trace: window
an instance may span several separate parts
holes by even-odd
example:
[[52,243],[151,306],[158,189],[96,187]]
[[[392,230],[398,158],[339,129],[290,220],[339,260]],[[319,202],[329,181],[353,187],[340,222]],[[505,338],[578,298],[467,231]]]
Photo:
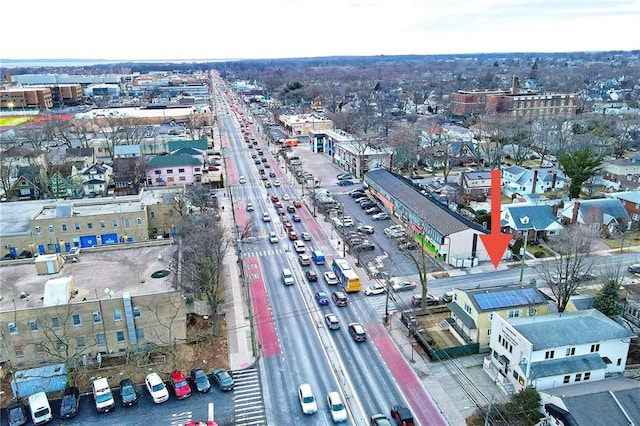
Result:
[[106,342],[105,335],[102,333],[98,333],[100,334],[96,334],[96,341],[98,345],[103,346],[107,343]]
[[566,384],[570,382],[570,377],[569,375],[565,375],[563,379],[563,383]]
[[156,170],[155,169],[154,174],[159,175],[161,174],[161,170]]
[[138,340],[142,340],[145,339],[144,330],[145,329],[136,329],[136,336]]
[[117,219],[113,219],[112,222],[112,226],[113,228],[117,228],[118,227],[118,223]]
[[58,317],[54,317],[52,318],[51,319],[51,328],[55,330],[60,328],[60,320]]
[[141,316],[141,308],[140,306],[137,306],[133,307],[133,314],[134,318],[140,318]]
[[41,229],[40,226],[37,226],[33,229],[35,229],[35,233],[38,235],[41,235],[42,231],[41,233]]
[[130,219],[129,218],[125,218],[124,221],[124,226],[126,227],[130,227],[131,225]]
[[35,332],[39,330],[38,324],[36,320],[29,320],[28,322],[30,331],[33,332]]
[[617,361],[617,366],[621,366],[622,359],[620,358],[618,358]]
[[24,357],[24,350],[22,345],[14,345],[14,350],[16,357]]
[[54,249],[54,244],[50,243],[48,244],[47,245],[47,250],[49,251],[53,251]]
[[80,231],[81,229],[80,223],[75,223],[74,226],[76,231]]
[[66,233],[68,230],[68,228],[66,224],[61,224],[61,229],[63,233]]
[[60,351],[64,350],[65,346],[65,344],[62,340],[58,339],[55,343],[55,349],[59,351]]
[[81,326],[82,322],[79,314],[74,314],[72,318],[73,325],[76,326]]
[[93,320],[94,324],[98,324],[102,323],[101,313],[99,312],[93,312]]
[[48,228],[49,233],[53,234],[54,232],[55,234],[55,229],[54,225],[49,225]]
[[179,168],[178,171],[178,173],[185,173],[185,169],[183,168]]
[[92,230],[93,228],[93,224],[91,223],[87,223],[87,228],[88,230]]
[[116,334],[117,342],[120,343],[124,343],[125,341],[125,336],[124,331],[117,331]]
[[174,169],[167,169],[166,172],[168,174],[172,174],[174,173],[173,170]]
[[512,310],[508,311],[508,318],[511,318],[520,317],[520,310]]
[[593,344],[592,343],[590,352],[598,352],[599,350],[600,345],[598,344]]
[[555,354],[555,351],[553,350],[549,351],[546,351],[545,354],[545,359],[553,359]]
[[590,372],[585,372],[584,375],[584,381],[588,381],[590,378]]
[[571,356],[575,355],[575,347],[571,347],[566,349],[566,356]]
[[106,226],[105,221],[100,221],[100,228],[106,228]]
[[162,183],[164,182],[162,178],[157,178],[155,179],[156,183]]
[[17,326],[18,325],[14,322],[9,322],[7,325],[9,333],[9,335],[17,335],[19,334]]
[[76,339],[76,344],[78,348],[82,348],[86,346],[86,344],[84,336],[77,336]]
[[114,321],[121,321],[122,319],[122,313],[120,309],[114,309],[113,312],[113,317]]
[[139,218],[136,218],[137,225],[142,225],[142,218],[138,217]]
[[171,177],[167,177],[167,181],[169,182],[173,182],[175,181],[174,177],[170,176]]
[[580,373],[576,373],[575,380],[575,382],[580,382],[582,379],[582,374]]
[[179,181],[186,181],[186,177],[184,176],[179,176]]
[[155,212],[153,211],[150,212],[150,217],[153,218],[155,218]]

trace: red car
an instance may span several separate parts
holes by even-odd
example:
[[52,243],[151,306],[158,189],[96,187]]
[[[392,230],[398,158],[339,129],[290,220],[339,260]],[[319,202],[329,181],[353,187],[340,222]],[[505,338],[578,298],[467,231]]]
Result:
[[178,370],[171,373],[171,382],[177,399],[183,399],[187,398],[191,396],[191,388],[182,372]]
[[298,200],[294,200],[296,201],[293,201],[293,205],[297,208],[303,207],[302,206],[302,202]]
[[289,239],[293,241],[298,239],[298,236],[296,231],[292,230],[290,231],[289,232]]
[[274,202],[274,203],[279,201],[279,197],[277,195],[273,195],[272,197],[271,195],[271,201]]

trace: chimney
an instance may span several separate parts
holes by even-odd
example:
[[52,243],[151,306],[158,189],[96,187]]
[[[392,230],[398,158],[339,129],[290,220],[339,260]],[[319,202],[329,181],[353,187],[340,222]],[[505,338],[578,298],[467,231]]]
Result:
[[533,172],[533,178],[532,189],[532,193],[535,194],[536,192],[537,183],[538,177],[538,171],[536,168]]
[[577,199],[574,203],[572,215],[571,224],[573,224],[577,223],[578,212],[580,207],[580,201],[577,201]]
[[519,81],[517,76],[514,76],[513,78],[513,82],[511,92],[514,95],[519,93]]

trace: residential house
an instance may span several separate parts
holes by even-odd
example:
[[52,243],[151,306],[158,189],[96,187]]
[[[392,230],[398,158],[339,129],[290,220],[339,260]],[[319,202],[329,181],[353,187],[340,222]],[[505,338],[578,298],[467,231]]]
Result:
[[389,214],[398,217],[415,238],[422,242],[426,249],[430,251],[441,260],[455,266],[464,267],[477,266],[480,261],[489,261],[489,256],[479,237],[488,231],[480,225],[465,218],[431,196],[424,194],[408,179],[383,169],[379,169],[368,172],[365,176],[364,181],[368,186],[371,193]]
[[308,136],[310,130],[321,131],[331,130],[334,129],[334,124],[331,120],[316,114],[298,114],[294,115],[281,115],[277,118],[284,128],[286,132],[293,136]]
[[534,193],[542,194],[548,191],[556,191],[564,189],[567,185],[567,181],[563,173],[559,169],[553,168],[541,168],[531,169],[519,166],[513,165],[502,170],[502,178],[503,195],[514,198],[519,195]]
[[472,172],[463,172],[460,176],[460,184],[464,199],[468,201],[470,200],[477,201],[485,201],[490,192],[491,186],[491,171],[476,171]]
[[602,164],[602,179],[605,181],[604,186],[613,187],[620,191],[634,191],[640,188],[640,162],[622,158],[606,161]]
[[112,179],[115,187],[114,192],[115,196],[132,195],[138,194],[141,184],[145,179],[145,160],[141,157],[128,157],[124,158],[115,158],[113,164],[113,174]]
[[563,223],[568,224],[577,224],[589,226],[595,231],[606,230],[611,234],[615,233],[619,226],[628,226],[630,217],[621,200],[610,198],[604,198],[600,199],[582,200],[575,199],[567,203],[559,213]]
[[631,339],[635,335],[626,327],[621,325],[595,309],[566,312],[515,318],[493,317],[490,343],[491,353],[484,361],[484,369],[508,392],[512,389],[520,390],[530,386],[542,390],[564,385],[601,380],[622,373],[625,369]]
[[77,197],[83,194],[83,180],[77,167],[81,164],[68,162],[66,163],[52,166],[52,173],[49,180],[51,191],[51,196],[54,198]]
[[357,141],[343,142],[334,146],[333,162],[345,171],[350,173],[357,178],[361,178],[370,170],[374,170],[378,168],[389,168],[392,155],[392,149],[388,147],[378,148],[371,146],[362,140],[355,140]]
[[[27,194],[19,192],[19,188],[25,189],[25,185],[16,185],[16,181],[20,175],[24,175],[30,180],[35,179],[36,176],[40,176],[40,169],[44,168],[46,164],[45,153],[40,150],[35,150],[22,146],[13,146],[1,152],[0,157],[1,169],[5,171],[0,179],[0,190],[10,198],[13,196],[24,196]],[[38,173],[28,173],[26,169],[37,169]]]
[[631,228],[637,228],[640,224],[640,191],[636,190],[637,191],[619,192],[605,195],[609,198],[615,198],[621,201],[630,218],[632,222]]
[[454,321],[454,331],[458,333],[463,340],[477,342],[481,353],[488,350],[491,336],[492,320],[495,316],[510,318],[525,317],[535,315],[545,315],[548,311],[548,303],[544,296],[533,284],[520,285],[500,286],[463,290],[454,288],[452,302],[447,305],[451,311],[451,316]]
[[96,154],[94,148],[67,148],[65,152],[65,162],[73,162],[75,163],[80,162],[84,164],[83,168],[87,167],[92,164],[96,164],[97,160]]
[[17,195],[20,200],[36,199],[41,197],[45,193],[41,186],[42,180],[40,174],[40,169],[29,166],[19,168],[16,174],[16,179],[10,192]]
[[139,158],[141,155],[141,147],[138,143],[137,145],[118,145],[114,146],[114,162],[116,159],[129,158]]
[[518,203],[516,204],[503,205],[501,213],[501,227],[504,232],[514,234],[514,238],[525,238],[529,241],[536,241],[546,236],[555,235],[563,228],[553,211],[552,207],[548,205],[539,205]]
[[640,327],[640,284],[632,284],[624,287],[626,291],[626,296],[622,316],[627,320],[634,324],[636,327]]
[[201,180],[203,172],[203,162],[186,154],[173,155],[162,155],[154,157],[147,162],[146,175],[147,185],[152,186],[162,186],[189,185]]
[[189,147],[184,147],[172,152],[171,151],[171,155],[188,155],[199,161],[203,164],[206,157],[206,150],[200,150]]
[[106,195],[108,187],[109,186],[112,173],[112,168],[105,164],[92,164],[80,172],[84,194],[96,196],[101,195]]

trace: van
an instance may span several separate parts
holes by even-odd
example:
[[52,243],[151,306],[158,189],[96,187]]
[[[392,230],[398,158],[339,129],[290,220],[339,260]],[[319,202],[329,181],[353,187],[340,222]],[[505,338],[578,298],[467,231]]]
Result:
[[282,271],[282,277],[284,285],[292,285],[294,284],[294,280],[293,275],[291,270],[285,267]]
[[96,409],[100,412],[107,412],[115,408],[115,402],[110,388],[108,382],[106,378],[99,378],[94,380],[92,385],[94,398],[96,406]]
[[28,402],[32,419],[34,425],[39,425],[47,423],[53,420],[51,409],[47,396],[45,392],[39,392],[35,394],[28,397]]
[[318,249],[316,249],[312,251],[312,258],[314,262],[318,265],[326,264],[326,260],[323,251]]

